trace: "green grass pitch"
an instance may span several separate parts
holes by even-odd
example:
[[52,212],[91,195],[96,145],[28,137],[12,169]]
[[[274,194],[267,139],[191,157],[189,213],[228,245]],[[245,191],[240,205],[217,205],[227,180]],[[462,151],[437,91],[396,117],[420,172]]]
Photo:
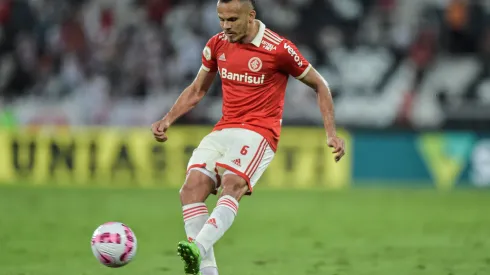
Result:
[[[258,187],[254,195],[242,200],[237,218],[233,226],[215,247],[221,275],[299,275],[303,274],[348,275],[412,275],[416,274],[439,275],[477,275],[490,274],[490,192],[463,190],[441,193],[433,190],[393,189],[353,189],[340,192],[262,190]],[[93,274],[104,275],[183,274],[183,267],[176,253],[176,242],[185,239],[178,190],[104,189],[70,189],[2,187],[0,191],[0,275],[72,275]],[[90,249],[91,234],[97,226],[108,221],[120,221],[130,225],[138,239],[138,250],[134,261],[123,268],[111,269],[103,266],[97,262]],[[217,198],[212,197],[207,205],[213,206]]]

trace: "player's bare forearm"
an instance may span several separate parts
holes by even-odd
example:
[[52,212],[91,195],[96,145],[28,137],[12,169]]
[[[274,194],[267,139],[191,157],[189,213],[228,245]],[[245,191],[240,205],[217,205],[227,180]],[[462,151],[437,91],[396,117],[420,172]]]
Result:
[[326,85],[319,85],[316,89],[317,99],[318,103],[322,116],[324,124],[325,129],[328,137],[335,137],[336,135],[335,117],[334,112],[334,106],[333,101],[329,87],[325,84]]
[[192,84],[185,89],[181,94],[173,106],[163,119],[167,121],[169,124],[173,124],[176,120],[194,108],[202,99],[207,92],[215,78],[216,73],[209,73],[206,71],[201,69]]
[[151,129],[156,140],[160,142],[165,142],[168,138],[166,132],[169,127],[180,117],[188,112],[192,109],[199,103],[206,93],[214,80],[216,73],[208,73],[207,70],[201,69],[192,84],[184,90],[168,113],[160,120],[152,124]]
[[304,78],[301,79],[301,81],[316,91],[318,104],[321,112],[324,124],[325,129],[328,137],[335,137],[336,135],[335,117],[334,112],[334,106],[333,101],[330,90],[326,81],[314,68],[311,68]]
[[176,120],[194,108],[201,100],[204,97],[205,93],[198,90],[192,85],[190,85],[183,91],[174,104],[167,114],[165,115],[164,119],[168,121],[169,124],[173,124]]

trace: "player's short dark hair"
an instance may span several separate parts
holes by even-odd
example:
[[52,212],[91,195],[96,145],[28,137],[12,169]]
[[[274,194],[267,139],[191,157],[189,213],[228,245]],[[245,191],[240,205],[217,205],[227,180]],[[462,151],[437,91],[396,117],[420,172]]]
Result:
[[[256,1],[254,0],[238,0],[241,2],[247,2],[251,4],[254,10],[256,9]],[[228,3],[234,0],[218,0],[218,2],[223,3]]]

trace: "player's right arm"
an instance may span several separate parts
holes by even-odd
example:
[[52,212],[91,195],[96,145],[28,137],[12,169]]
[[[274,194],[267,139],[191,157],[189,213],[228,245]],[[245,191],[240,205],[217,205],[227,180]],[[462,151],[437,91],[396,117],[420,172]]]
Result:
[[215,72],[209,72],[202,68],[201,68],[198,73],[195,79],[181,94],[173,106],[164,118],[166,120],[171,124],[172,124],[179,118],[183,115],[188,112],[192,109],[200,102],[207,92],[211,86],[215,78],[216,74]]
[[179,118],[194,108],[203,98],[213,83],[217,70],[217,64],[215,55],[211,49],[214,48],[216,41],[216,37],[212,37],[208,42],[202,53],[202,66],[193,82],[183,91],[170,110],[162,119],[152,124],[152,131],[156,140],[160,142],[165,142],[168,138],[166,134],[167,129]]
[[152,129],[155,139],[160,142],[163,142],[167,140],[166,131],[177,119],[191,110],[200,102],[207,92],[212,84],[216,75],[216,72],[209,72],[202,68],[201,67],[194,81],[183,91],[167,114],[159,121],[152,125]]

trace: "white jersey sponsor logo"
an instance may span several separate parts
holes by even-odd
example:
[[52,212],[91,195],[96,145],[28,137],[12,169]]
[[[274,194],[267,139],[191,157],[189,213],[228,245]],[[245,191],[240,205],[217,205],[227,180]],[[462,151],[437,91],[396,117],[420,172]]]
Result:
[[301,59],[300,57],[293,48],[286,43],[284,43],[284,47],[293,58],[296,63],[297,63],[299,67],[302,67],[303,64]]
[[263,48],[269,51],[272,51],[277,49],[278,48],[274,45],[264,40],[263,39],[261,43],[263,46]]
[[255,84],[264,84],[265,76],[263,73],[261,76],[256,76],[248,75],[248,73],[242,74],[241,74],[230,72],[225,68],[222,68],[220,73],[221,77],[223,80],[225,79],[242,82],[244,83]]

